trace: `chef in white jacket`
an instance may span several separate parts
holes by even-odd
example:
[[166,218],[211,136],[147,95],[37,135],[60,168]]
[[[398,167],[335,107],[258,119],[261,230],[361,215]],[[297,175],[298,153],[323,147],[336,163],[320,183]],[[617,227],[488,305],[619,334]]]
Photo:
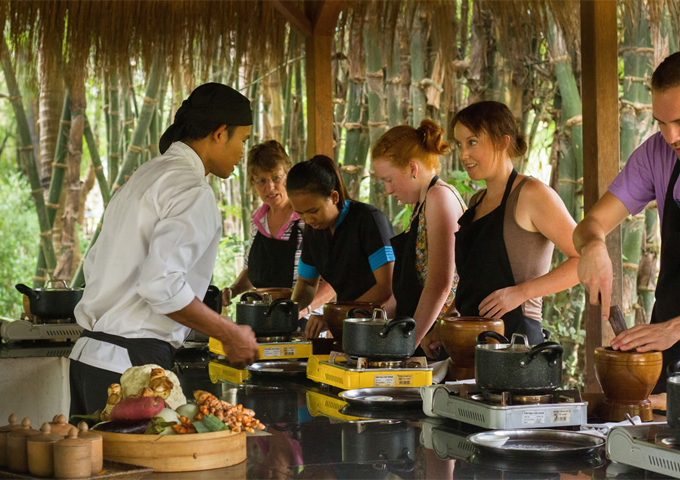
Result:
[[82,337],[76,342],[70,357],[71,414],[89,414],[106,406],[108,385],[119,382],[120,376],[127,368],[152,363],[168,369],[173,367],[175,350],[180,347],[191,329],[221,340],[231,363],[237,365],[252,364],[258,357],[258,347],[252,330],[246,326],[239,326],[215,313],[201,301],[209,285],[222,232],[221,218],[212,189],[205,180],[209,173],[227,179],[243,156],[244,144],[251,134],[252,117],[249,100],[235,90],[219,83],[209,83],[196,88],[176,113],[175,120],[159,141],[162,155],[142,165],[113,197],[105,213],[101,232],[85,261],[84,268],[86,285],[82,299],[75,309],[76,320],[84,329]]

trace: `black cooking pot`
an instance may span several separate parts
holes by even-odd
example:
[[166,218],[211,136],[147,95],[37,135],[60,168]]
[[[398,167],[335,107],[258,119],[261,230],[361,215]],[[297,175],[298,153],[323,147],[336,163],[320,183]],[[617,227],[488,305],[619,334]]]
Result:
[[[30,313],[42,319],[70,319],[74,318],[74,310],[77,304],[81,300],[83,293],[83,289],[70,289],[63,280],[59,280],[54,283],[61,282],[64,288],[55,288],[33,289],[24,284],[18,284],[14,287],[20,292],[29,298],[30,308]],[[50,280],[46,285],[52,281]]]
[[[513,333],[511,342],[504,336],[492,331],[487,331],[480,334],[477,339],[477,345],[475,349],[475,377],[477,385],[482,389],[492,392],[508,392],[529,394],[548,393],[562,385],[562,346],[555,342],[546,342],[530,347],[526,336],[518,333]],[[503,343],[495,344],[486,344],[486,338],[493,338]]]
[[680,429],[680,360],[668,365],[667,370],[667,410],[666,412],[667,422],[670,427],[676,429]]
[[[415,352],[416,344],[414,330],[416,326],[415,320],[408,317],[399,317],[388,321],[384,310],[376,308],[372,313],[360,308],[356,308],[349,311],[343,323],[342,342],[344,354],[354,357],[363,357],[379,359],[397,359],[410,357]],[[358,314],[365,315],[370,318],[357,317]]]
[[210,285],[204,297],[203,302],[214,311],[220,315],[222,311],[222,292],[218,287],[214,285]]
[[371,463],[382,461],[391,462],[404,462],[413,468],[416,450],[416,437],[415,428],[404,422],[387,421],[372,423],[344,423],[342,433],[342,462]]
[[289,335],[297,330],[298,326],[298,304],[289,299],[278,299],[271,302],[269,295],[265,294],[264,298],[253,292],[248,292],[241,296],[240,302],[236,304],[236,323],[240,325],[247,325],[251,327],[257,337]]

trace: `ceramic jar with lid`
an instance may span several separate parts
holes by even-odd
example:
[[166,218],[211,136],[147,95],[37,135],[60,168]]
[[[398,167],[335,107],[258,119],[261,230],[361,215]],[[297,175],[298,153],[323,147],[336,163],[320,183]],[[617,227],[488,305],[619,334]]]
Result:
[[40,431],[30,428],[31,423],[28,418],[24,418],[22,422],[22,427],[7,434],[7,465],[10,471],[21,472],[28,472],[27,447],[27,438],[31,436],[38,435]]
[[102,471],[103,467],[103,439],[102,435],[96,432],[89,431],[89,428],[86,422],[80,422],[78,425],[78,438],[88,440],[91,445],[91,474],[95,475]]
[[22,428],[22,427],[18,422],[18,417],[13,413],[8,417],[9,424],[4,426],[0,427],[0,467],[7,467],[7,435],[12,431]]
[[92,470],[91,453],[92,451],[91,442],[83,438],[78,438],[78,430],[74,428],[69,431],[68,437],[54,444],[54,476],[59,479],[82,478],[90,477]]
[[51,428],[50,424],[46,422],[42,426],[39,434],[27,438],[27,444],[28,471],[33,475],[39,477],[52,477],[54,474],[54,462],[53,445],[58,441],[62,440],[65,436],[51,432]]
[[462,380],[475,378],[475,350],[477,343],[477,338],[480,333],[487,331],[493,331],[503,335],[505,330],[503,320],[481,317],[443,317],[436,327],[442,343],[451,360],[449,364],[449,380]]
[[69,424],[65,415],[61,414],[55,416],[50,424],[51,429],[52,433],[58,433],[64,437],[68,436],[69,431],[72,429],[77,429],[73,425]]

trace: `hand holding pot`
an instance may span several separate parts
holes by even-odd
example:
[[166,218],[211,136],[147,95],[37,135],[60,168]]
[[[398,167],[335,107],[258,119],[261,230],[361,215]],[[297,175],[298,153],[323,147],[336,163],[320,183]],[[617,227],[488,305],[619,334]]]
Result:
[[611,342],[611,347],[615,350],[628,351],[634,349],[641,353],[652,351],[662,351],[667,349],[674,345],[680,338],[680,316],[666,322],[655,324],[637,325],[623,332],[614,338]]
[[428,358],[433,359],[437,359],[439,355],[440,349],[443,343],[440,338],[439,329],[439,322],[437,321],[434,327],[423,339],[420,344],[421,347]]
[[328,326],[324,320],[322,315],[310,315],[310,316],[305,328],[305,334],[308,339],[318,338],[321,332],[328,330]]
[[484,317],[501,319],[503,315],[515,309],[526,300],[523,295],[519,286],[513,286],[497,290],[485,298],[478,307],[480,316]]

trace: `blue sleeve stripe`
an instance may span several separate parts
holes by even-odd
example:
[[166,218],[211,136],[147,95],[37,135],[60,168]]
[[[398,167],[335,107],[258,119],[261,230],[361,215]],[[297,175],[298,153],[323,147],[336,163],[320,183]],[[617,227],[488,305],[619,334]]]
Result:
[[373,271],[377,270],[380,267],[389,262],[395,261],[395,257],[392,246],[384,246],[369,256],[369,263],[372,270]]
[[319,275],[318,271],[316,267],[305,264],[300,258],[298,265],[298,276],[303,278],[310,279],[316,279]]

